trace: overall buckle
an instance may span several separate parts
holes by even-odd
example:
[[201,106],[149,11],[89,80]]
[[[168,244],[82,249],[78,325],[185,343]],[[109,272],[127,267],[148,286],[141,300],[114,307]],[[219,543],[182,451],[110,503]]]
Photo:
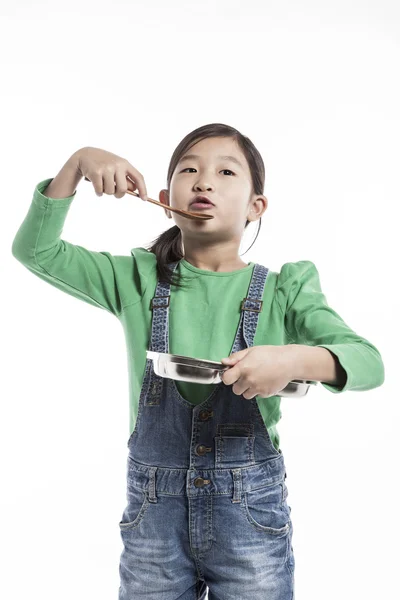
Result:
[[[165,308],[169,306],[170,302],[170,297],[169,295],[167,296],[156,296],[151,299],[150,307],[152,311],[153,309],[154,308]],[[155,301],[162,298],[167,298],[167,303],[165,304],[160,304],[158,305],[154,304],[154,300]]]
[[[242,312],[244,310],[257,312],[261,312],[263,303],[263,300],[246,297],[247,298],[244,298],[241,304],[241,308]],[[254,302],[258,302],[260,303],[260,307],[258,309],[256,308],[245,308],[245,306],[244,306],[247,300]]]

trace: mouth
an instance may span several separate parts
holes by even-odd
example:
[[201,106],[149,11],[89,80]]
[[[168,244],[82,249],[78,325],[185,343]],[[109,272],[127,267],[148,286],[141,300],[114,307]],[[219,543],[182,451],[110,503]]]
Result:
[[214,206],[214,205],[210,203],[194,202],[196,203],[192,203],[190,206],[191,209],[201,210],[205,210],[213,208]]
[[209,209],[215,206],[207,197],[203,196],[198,196],[189,204],[190,208],[201,210],[202,209]]

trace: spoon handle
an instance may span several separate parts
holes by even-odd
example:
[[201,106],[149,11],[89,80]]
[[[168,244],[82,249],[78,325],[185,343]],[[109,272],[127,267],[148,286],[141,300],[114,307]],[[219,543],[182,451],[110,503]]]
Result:
[[[161,206],[165,208],[165,205],[158,201],[152,199],[148,197],[147,200],[147,201],[157,205]],[[134,191],[127,190],[126,194],[127,193],[136,196],[140,198],[140,195],[136,192],[132,192]],[[168,207],[168,210],[175,210],[170,207]]]
[[[168,210],[176,213],[189,219],[200,220],[206,220],[214,218],[213,215],[198,213],[175,208],[168,206]],[[166,206],[162,203],[148,197],[147,201],[161,207],[166,208]],[[126,193],[141,198],[140,194],[127,189]],[[90,181],[86,176],[85,178],[86,181]]]
[[[176,213],[182,216],[192,219],[204,220],[208,220],[215,217],[211,215],[182,210],[184,209],[179,209],[168,206],[168,208],[162,203],[154,200],[148,197],[147,201],[167,209],[168,210]],[[127,193],[135,196],[140,198],[140,196],[137,192],[133,192],[127,189]]]

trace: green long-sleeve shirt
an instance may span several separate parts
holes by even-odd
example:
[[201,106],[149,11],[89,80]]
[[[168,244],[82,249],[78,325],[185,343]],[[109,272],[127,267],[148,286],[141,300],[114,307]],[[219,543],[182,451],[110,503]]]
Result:
[[[152,313],[149,300],[154,296],[157,280],[155,255],[141,247],[132,248],[129,256],[92,251],[61,238],[64,223],[70,206],[76,194],[62,199],[51,199],[42,193],[51,182],[52,178],[41,181],[36,187],[28,212],[13,241],[12,255],[34,274],[63,291],[92,305],[105,309],[118,318],[124,330],[128,355],[130,419],[129,436],[135,426],[140,392],[146,361],[146,351],[149,347]],[[253,345],[280,345],[294,343],[325,347],[337,357],[347,376],[345,385],[341,388],[325,383],[321,383],[329,392],[364,391],[383,385],[385,374],[381,355],[372,343],[355,333],[328,304],[321,289],[318,271],[313,262],[306,260],[284,263],[279,273],[270,271],[266,280],[262,308]],[[190,287],[183,289],[171,288],[169,327],[170,353],[218,361],[229,355],[240,318],[240,303],[247,294],[254,263],[250,262],[247,267],[232,272],[213,272],[197,268],[182,258],[176,270],[190,278]],[[279,449],[279,436],[276,426],[281,417],[279,396],[264,398],[257,396],[257,402],[274,445]],[[195,404],[202,402],[215,386],[177,381],[177,386],[183,397]]]

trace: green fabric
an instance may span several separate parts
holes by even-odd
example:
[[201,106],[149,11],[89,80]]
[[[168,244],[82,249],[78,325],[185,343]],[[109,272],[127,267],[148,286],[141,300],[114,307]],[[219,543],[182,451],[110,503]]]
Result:
[[[140,246],[132,248],[130,256],[117,256],[105,251],[95,252],[61,239],[64,222],[76,192],[68,198],[54,199],[43,196],[42,191],[52,182],[51,178],[42,181],[36,186],[29,210],[14,239],[12,247],[13,256],[38,277],[65,292],[90,304],[106,310],[118,318],[125,333],[128,360],[130,412],[129,435],[134,429],[150,334],[152,313],[149,302],[156,292],[156,256]],[[293,343],[325,347],[337,357],[348,376],[343,388],[321,383],[329,391],[337,394],[346,391],[364,391],[380,386],[384,380],[384,366],[379,352],[374,345],[354,332],[328,304],[321,290],[317,268],[311,261],[302,260],[283,264],[280,273],[270,271],[267,277],[254,345],[279,345]],[[240,302],[246,297],[254,264],[232,272],[213,272],[196,268],[183,258],[177,269],[185,277],[184,282],[191,286],[187,289],[171,288],[169,324],[170,353],[217,361],[229,355],[240,318]],[[281,417],[280,397],[257,398],[258,405],[274,445],[279,450],[279,436],[276,426]],[[176,381],[177,387],[183,397],[194,404],[201,402],[210,394],[214,386]]]

